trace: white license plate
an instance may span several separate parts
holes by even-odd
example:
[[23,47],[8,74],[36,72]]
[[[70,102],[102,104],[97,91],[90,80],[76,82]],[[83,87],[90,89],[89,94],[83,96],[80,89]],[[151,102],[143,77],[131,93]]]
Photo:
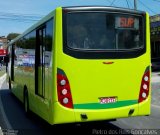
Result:
[[113,103],[117,102],[117,97],[100,97],[99,100],[100,104],[104,104]]

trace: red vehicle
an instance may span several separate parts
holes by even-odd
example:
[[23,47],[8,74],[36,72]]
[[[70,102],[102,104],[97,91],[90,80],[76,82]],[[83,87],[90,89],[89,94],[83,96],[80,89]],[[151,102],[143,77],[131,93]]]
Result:
[[0,49],[0,64],[2,65],[6,63],[5,60],[6,57],[8,53],[7,49]]
[[5,57],[7,54],[7,49],[0,49],[0,57]]

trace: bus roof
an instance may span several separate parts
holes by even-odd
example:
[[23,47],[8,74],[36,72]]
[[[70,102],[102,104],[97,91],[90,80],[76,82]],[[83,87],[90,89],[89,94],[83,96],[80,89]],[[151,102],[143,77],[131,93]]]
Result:
[[79,10],[84,11],[82,10],[86,11],[89,10],[87,11],[92,10],[92,11],[96,10],[94,11],[99,10],[103,10],[104,11],[105,10],[114,12],[115,11],[116,12],[121,11],[122,12],[133,13],[138,14],[142,14],[146,13],[146,12],[138,10],[131,9],[127,8],[119,7],[105,6],[72,6],[68,7],[63,7],[64,10]]

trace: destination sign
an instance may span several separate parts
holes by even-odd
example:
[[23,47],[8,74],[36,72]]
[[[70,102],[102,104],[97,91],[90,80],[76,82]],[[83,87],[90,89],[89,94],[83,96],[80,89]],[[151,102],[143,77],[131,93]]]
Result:
[[138,19],[134,18],[135,17],[122,16],[120,17],[116,17],[116,21],[115,25],[116,23],[116,28],[131,28],[138,29],[139,25]]

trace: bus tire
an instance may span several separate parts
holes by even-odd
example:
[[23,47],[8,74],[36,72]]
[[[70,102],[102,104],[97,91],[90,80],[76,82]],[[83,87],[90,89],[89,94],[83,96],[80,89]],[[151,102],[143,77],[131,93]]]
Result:
[[28,93],[27,89],[24,89],[24,107],[25,113],[27,117],[30,115],[29,108],[29,102],[28,97]]

